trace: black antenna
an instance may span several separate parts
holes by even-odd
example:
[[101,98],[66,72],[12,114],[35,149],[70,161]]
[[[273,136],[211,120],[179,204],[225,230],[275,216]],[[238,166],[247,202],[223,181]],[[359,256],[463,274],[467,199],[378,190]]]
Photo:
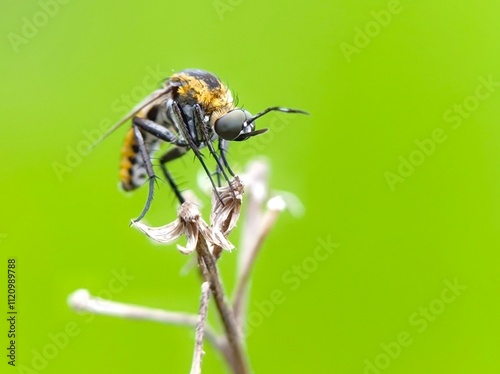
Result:
[[305,111],[297,109],[288,108],[280,107],[270,107],[253,116],[245,121],[245,125],[249,123],[251,123],[257,119],[272,111],[277,111],[287,113],[297,113],[302,114],[309,115],[309,113]]

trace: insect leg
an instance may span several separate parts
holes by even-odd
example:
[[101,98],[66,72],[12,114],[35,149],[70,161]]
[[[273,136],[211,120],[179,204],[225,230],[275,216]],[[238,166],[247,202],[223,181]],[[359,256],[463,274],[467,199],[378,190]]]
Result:
[[160,125],[153,121],[146,119],[136,117],[133,121],[134,125],[138,126],[138,127],[162,140],[180,147],[184,147],[188,145],[171,131],[165,127]]
[[[143,158],[149,181],[149,187],[147,201],[140,215],[132,222],[138,222],[143,218],[150,208],[154,193],[154,183],[156,176],[154,172],[150,158],[145,145],[143,136],[141,132],[141,129],[153,135],[162,140],[178,146],[184,146],[185,144],[176,135],[166,128],[150,120],[137,117],[133,119],[134,134],[137,140],[140,152]],[[166,175],[171,185],[171,178],[168,173]]]
[[228,150],[229,142],[226,140],[219,138],[218,148],[220,154],[220,158],[229,172],[233,178],[235,175],[233,171],[232,171],[226,158],[227,150]]
[[132,221],[137,222],[141,220],[149,210],[152,199],[153,201],[154,184],[156,176],[155,176],[151,161],[145,145],[143,136],[139,128],[136,124],[134,119],[133,129],[134,127],[134,134],[137,140],[138,147],[143,159],[146,171],[149,181],[149,186],[148,197],[145,205],[143,209],[138,218]]
[[221,203],[223,204],[222,199],[219,194],[216,186],[214,182],[211,174],[206,165],[204,161],[203,156],[200,151],[198,146],[190,134],[187,125],[183,119],[179,108],[177,103],[173,102],[171,106],[173,115],[171,119],[175,122],[175,126],[180,129],[183,136],[186,140],[188,145],[193,151],[196,157],[197,157],[209,178],[214,190],[216,193]]
[[165,165],[168,162],[176,159],[184,155],[187,151],[187,147],[175,147],[166,152],[160,159],[160,166],[164,175],[166,178],[172,190],[178,199],[180,204],[183,204],[185,201],[178,187],[170,173],[168,171]]
[[[211,155],[213,156],[216,161],[217,165],[216,174],[217,172],[218,183],[220,187],[220,174],[221,172],[229,186],[231,186],[230,181],[227,175],[221,162],[221,158],[216,152],[213,146],[210,138],[205,124],[203,120],[203,116],[200,108],[197,104],[194,107],[195,117],[195,122],[200,130],[204,142],[207,146]],[[232,171],[229,172],[234,176]],[[227,161],[226,164],[227,167]]]

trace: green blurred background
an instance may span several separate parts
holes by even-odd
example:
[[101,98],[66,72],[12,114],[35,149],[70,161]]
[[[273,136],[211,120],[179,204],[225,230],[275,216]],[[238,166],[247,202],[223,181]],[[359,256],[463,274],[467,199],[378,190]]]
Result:
[[[0,19],[2,134],[0,246],[5,270],[1,270],[5,301],[7,258],[18,258],[18,368],[9,367],[3,354],[0,372],[39,373],[187,373],[191,362],[194,332],[183,328],[97,316],[79,315],[67,308],[66,296],[79,287],[120,301],[161,308],[196,312],[200,286],[196,274],[179,275],[187,260],[172,247],[155,246],[127,224],[143,207],[147,190],[143,189],[129,197],[117,190],[117,169],[125,127],[85,155],[86,137],[118,120],[141,96],[174,71],[193,66],[215,72],[238,95],[240,103],[253,112],[275,104],[310,110],[310,117],[273,114],[258,121],[258,127],[276,127],[265,135],[231,147],[230,161],[239,170],[254,156],[266,156],[272,164],[271,187],[296,193],[307,209],[300,219],[284,212],[266,243],[254,272],[250,311],[258,322],[248,340],[248,350],[255,373],[500,373],[498,257],[500,216],[500,129],[499,2],[413,1],[276,1],[104,2],[50,1],[16,3],[4,1]],[[159,226],[175,217],[175,202],[166,185],[161,185],[148,221]],[[189,155],[171,167],[184,188],[193,187],[199,166]],[[227,373],[217,353],[207,344],[203,373]],[[224,255],[221,265],[227,290],[232,290],[236,252]],[[285,301],[259,319],[259,311],[276,288],[284,293]],[[318,239],[340,244],[331,254],[318,260]],[[5,353],[8,325],[4,321],[2,347]],[[67,328],[78,331],[65,341],[61,336]],[[128,275],[117,289],[116,273]],[[63,343],[54,351],[53,339],[59,336]]]

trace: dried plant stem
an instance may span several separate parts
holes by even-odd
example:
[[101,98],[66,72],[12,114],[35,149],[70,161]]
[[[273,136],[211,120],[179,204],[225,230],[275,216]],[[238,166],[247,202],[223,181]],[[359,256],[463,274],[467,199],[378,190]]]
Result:
[[[191,314],[180,312],[175,312],[133,305],[102,299],[91,295],[87,290],[79,289],[72,293],[68,298],[69,305],[76,311],[84,311],[101,315],[108,315],[123,318],[153,321],[171,325],[192,327],[196,327],[198,323],[198,315]],[[208,340],[223,354],[226,344],[224,339],[218,336],[210,326],[205,326],[205,334]]]
[[262,218],[262,208],[267,198],[268,188],[267,181],[268,171],[269,167],[265,161],[254,161],[249,165],[246,177],[246,185],[247,197],[245,218],[243,224],[241,243],[241,247],[238,256],[238,264],[237,273],[241,273],[243,265],[247,262],[250,255],[248,248],[253,241]]
[[233,302],[233,308],[235,317],[240,325],[243,323],[244,319],[245,304],[248,297],[248,285],[252,268],[264,241],[272,228],[284,206],[282,208],[281,204],[276,204],[280,206],[274,206],[270,201],[269,208],[262,217],[260,226],[256,231],[256,237],[251,242],[247,242],[248,247],[244,249],[246,253],[245,259],[247,260],[241,263],[237,278]]
[[203,350],[203,343],[205,330],[206,320],[208,312],[208,308],[210,296],[210,290],[208,282],[204,282],[201,287],[202,291],[200,301],[200,305],[198,318],[199,318],[196,328],[196,332],[195,347],[193,357],[192,365],[190,374],[201,374],[201,367],[202,357],[204,353]]
[[[242,232],[242,244],[239,252],[236,285],[232,305],[226,298],[217,264],[217,260],[225,249],[229,251],[235,247],[227,238],[236,225],[240,215],[244,184],[236,175],[229,186],[220,188],[212,196],[212,207],[209,226],[203,219],[197,203],[189,199],[179,207],[177,219],[169,224],[158,227],[152,227],[136,221],[133,225],[154,240],[164,244],[173,243],[183,236],[188,240],[186,246],[176,245],[180,252],[187,254],[196,251],[199,268],[203,277],[202,290],[198,315],[186,313],[167,311],[104,300],[93,296],[86,290],[78,290],[69,296],[69,304],[75,310],[132,319],[155,321],[166,324],[191,327],[196,329],[196,337],[190,374],[200,374],[203,355],[203,344],[205,337],[221,353],[234,374],[250,374],[250,368],[245,349],[243,332],[251,272],[262,245],[286,204],[279,195],[268,200],[268,167],[266,162],[258,161],[251,164],[246,178],[249,191],[249,200]],[[210,299],[212,294],[224,328],[224,333],[218,334],[207,324],[207,316]],[[267,209],[262,208],[267,200]]]
[[232,309],[225,299],[223,288],[221,283],[215,258],[210,252],[204,238],[200,235],[197,245],[197,250],[199,257],[199,264],[205,280],[209,282],[219,314],[225,329],[231,358],[229,362],[236,374],[249,374],[249,370],[242,342],[239,328],[234,316]]

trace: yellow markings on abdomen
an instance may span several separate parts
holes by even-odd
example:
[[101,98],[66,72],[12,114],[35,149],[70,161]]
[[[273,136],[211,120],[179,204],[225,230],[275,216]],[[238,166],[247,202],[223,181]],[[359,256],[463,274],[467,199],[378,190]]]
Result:
[[119,178],[123,189],[127,191],[133,190],[138,187],[132,183],[132,168],[135,162],[138,147],[136,138],[134,134],[134,129],[132,128],[127,132],[124,143],[121,150],[121,158],[119,172]]

